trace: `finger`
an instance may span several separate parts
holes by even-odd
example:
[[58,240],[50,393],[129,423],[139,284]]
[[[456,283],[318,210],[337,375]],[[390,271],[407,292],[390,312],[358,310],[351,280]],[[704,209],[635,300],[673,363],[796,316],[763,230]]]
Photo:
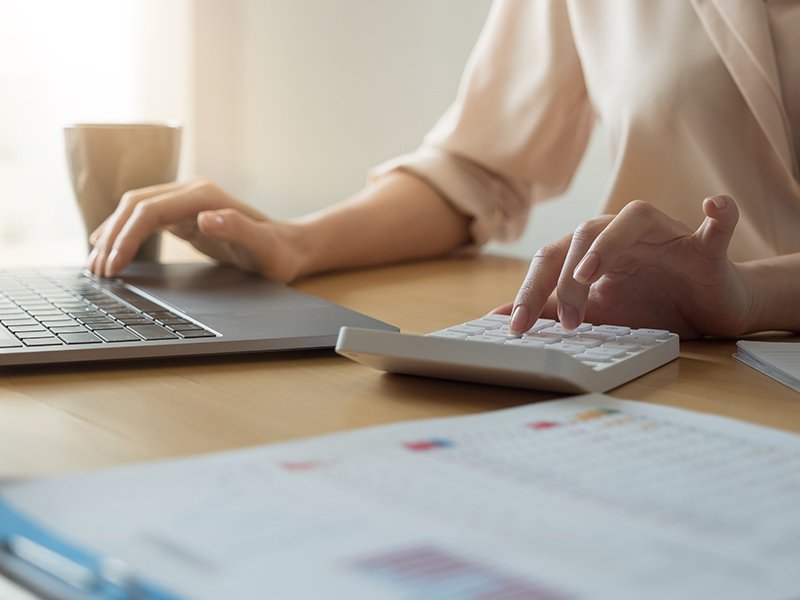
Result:
[[589,285],[578,281],[574,277],[574,272],[577,266],[584,258],[589,248],[595,240],[615,217],[606,215],[586,222],[578,227],[573,234],[569,249],[557,283],[557,312],[559,320],[566,329],[574,329],[582,322],[588,297]]
[[571,240],[571,234],[554,243],[541,248],[533,258],[526,276],[517,294],[511,314],[509,329],[512,334],[521,334],[532,327],[547,302],[551,292],[555,289]]
[[107,225],[115,219],[120,212],[129,211],[129,207],[134,199],[142,200],[182,188],[192,182],[170,182],[168,183],[127,191],[120,200],[116,210],[97,227],[89,236],[89,243],[96,247],[103,239],[103,234],[108,232],[106,229]]
[[[90,242],[94,245],[111,246],[122,225],[139,202],[196,185],[199,182],[191,181],[189,182],[172,182],[128,191],[124,193],[116,209],[90,236]],[[111,244],[107,244],[109,240]]]
[[[557,302],[555,294],[551,294],[546,303],[540,315],[541,318],[553,319],[557,318]],[[514,306],[514,303],[506,303],[496,307],[490,311],[487,315],[501,315],[510,316]]]
[[513,308],[513,303],[506,303],[496,307],[490,311],[487,315],[503,315],[507,316],[510,315]]
[[139,201],[130,212],[128,218],[122,223],[110,249],[106,248],[105,261],[101,255],[97,267],[104,276],[109,277],[118,272],[132,260],[141,244],[155,231],[170,224],[189,218],[194,219],[198,212],[212,208],[217,208],[220,203],[217,194],[210,194],[206,183],[201,182],[190,187],[184,187],[162,195]]
[[626,205],[620,212],[596,238],[574,271],[573,276],[576,281],[585,285],[589,285],[597,281],[622,256],[639,243],[660,244],[692,234],[688,227],[647,203],[637,200]]
[[225,209],[205,212],[198,215],[197,222],[200,232],[208,238],[229,244],[232,262],[241,268],[259,273],[267,277],[275,275],[271,272],[269,261],[270,256],[270,242],[263,226],[265,222],[253,218],[236,209]]
[[109,258],[121,230],[139,204],[150,199],[167,194],[179,192],[203,182],[193,181],[191,182],[175,182],[128,191],[122,197],[115,211],[92,234],[97,234],[93,243],[98,252],[93,262],[93,266],[90,270],[98,275],[105,275]]
[[723,258],[727,257],[728,248],[739,217],[738,209],[733,199],[727,196],[719,195],[704,199],[702,207],[706,217],[694,235],[698,243],[701,254],[709,258]]

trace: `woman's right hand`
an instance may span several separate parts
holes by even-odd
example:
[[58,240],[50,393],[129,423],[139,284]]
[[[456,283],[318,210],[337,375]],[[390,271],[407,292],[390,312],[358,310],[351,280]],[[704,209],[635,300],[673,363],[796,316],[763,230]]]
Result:
[[90,241],[94,247],[87,260],[87,269],[98,276],[111,277],[130,263],[141,244],[154,232],[164,229],[191,243],[195,248],[222,263],[260,274],[267,278],[284,282],[292,281],[300,274],[302,258],[295,242],[294,227],[290,224],[271,220],[250,206],[229,195],[211,181],[201,179],[160,185],[129,191],[124,194],[116,210],[90,235]]

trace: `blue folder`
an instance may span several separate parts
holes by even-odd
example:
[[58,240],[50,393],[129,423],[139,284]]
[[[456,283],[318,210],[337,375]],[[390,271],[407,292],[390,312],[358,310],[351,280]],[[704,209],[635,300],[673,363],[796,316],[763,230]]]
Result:
[[70,600],[182,600],[180,597],[157,586],[133,576],[121,561],[108,557],[99,557],[73,545],[39,525],[11,506],[0,497],[0,573],[25,588],[47,599]]

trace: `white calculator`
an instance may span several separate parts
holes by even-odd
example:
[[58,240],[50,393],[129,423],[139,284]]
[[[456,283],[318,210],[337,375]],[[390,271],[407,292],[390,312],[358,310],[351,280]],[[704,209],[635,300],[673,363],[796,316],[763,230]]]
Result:
[[509,316],[488,315],[481,318],[424,335],[416,335],[348,327],[341,328],[336,347],[338,353],[364,365],[389,372],[570,393],[604,392],[619,386],[677,358],[679,353],[679,336],[666,330],[654,329],[635,329],[619,326],[582,324],[570,332],[553,320],[539,319],[529,331],[519,336],[511,335],[508,328]]

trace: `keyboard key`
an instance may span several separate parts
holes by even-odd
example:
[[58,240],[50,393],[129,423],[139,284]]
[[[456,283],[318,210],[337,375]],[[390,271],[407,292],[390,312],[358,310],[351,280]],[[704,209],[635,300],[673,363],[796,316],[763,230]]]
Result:
[[133,325],[128,328],[146,340],[151,340],[174,339],[179,337],[175,333],[171,332],[160,326],[156,325]]
[[24,345],[29,347],[50,346],[54,346],[63,345],[63,341],[54,336],[49,338],[40,338],[28,339],[24,340]]
[[95,334],[107,342],[126,342],[141,341],[141,338],[130,331],[129,330],[120,328],[121,329],[114,329],[97,331]]
[[87,329],[85,327],[78,325],[72,326],[66,326],[54,327],[50,328],[50,331],[55,334],[68,333],[80,333],[87,332]]
[[137,317],[133,317],[117,318],[121,323],[125,325],[136,325],[153,324],[153,321],[141,315]]
[[141,313],[133,312],[126,308],[122,308],[118,309],[110,310],[107,312],[115,318],[120,320],[137,318],[141,318]]
[[163,325],[169,325],[167,326],[176,325],[191,324],[191,322],[187,320],[180,317],[173,316],[169,318],[162,318],[158,319],[158,322]]
[[41,324],[37,323],[30,325],[11,325],[6,328],[10,331],[16,333],[28,331],[41,331],[45,329]]
[[39,319],[52,318],[57,318],[63,315],[62,311],[52,309],[52,307],[48,310],[29,310],[28,312],[33,316]]
[[0,321],[4,325],[8,327],[19,325],[36,325],[39,323],[35,319],[29,318],[16,318],[12,319],[8,319]]
[[22,340],[40,338],[46,338],[53,337],[52,333],[51,333],[44,329],[36,331],[29,331],[19,332],[15,333],[16,337]]
[[55,327],[74,326],[80,324],[75,320],[67,318],[63,319],[45,320],[41,321],[43,325],[49,328]]
[[22,342],[14,336],[4,330],[0,329],[0,348],[9,348],[18,347],[22,346]]
[[105,330],[122,329],[124,326],[118,322],[111,320],[103,322],[91,323],[86,324],[87,327],[93,331]]
[[186,338],[197,338],[212,337],[216,337],[215,334],[206,330],[197,329],[193,330],[188,330],[180,332],[181,337]]
[[[181,332],[187,330],[199,329],[198,328],[197,324],[193,323],[188,323],[184,324],[172,324],[167,327],[171,330]],[[465,334],[458,334],[463,337]],[[442,331],[437,333],[443,333]]]
[[98,337],[88,332],[83,333],[67,333],[58,335],[67,345],[89,344],[100,343],[101,341]]

